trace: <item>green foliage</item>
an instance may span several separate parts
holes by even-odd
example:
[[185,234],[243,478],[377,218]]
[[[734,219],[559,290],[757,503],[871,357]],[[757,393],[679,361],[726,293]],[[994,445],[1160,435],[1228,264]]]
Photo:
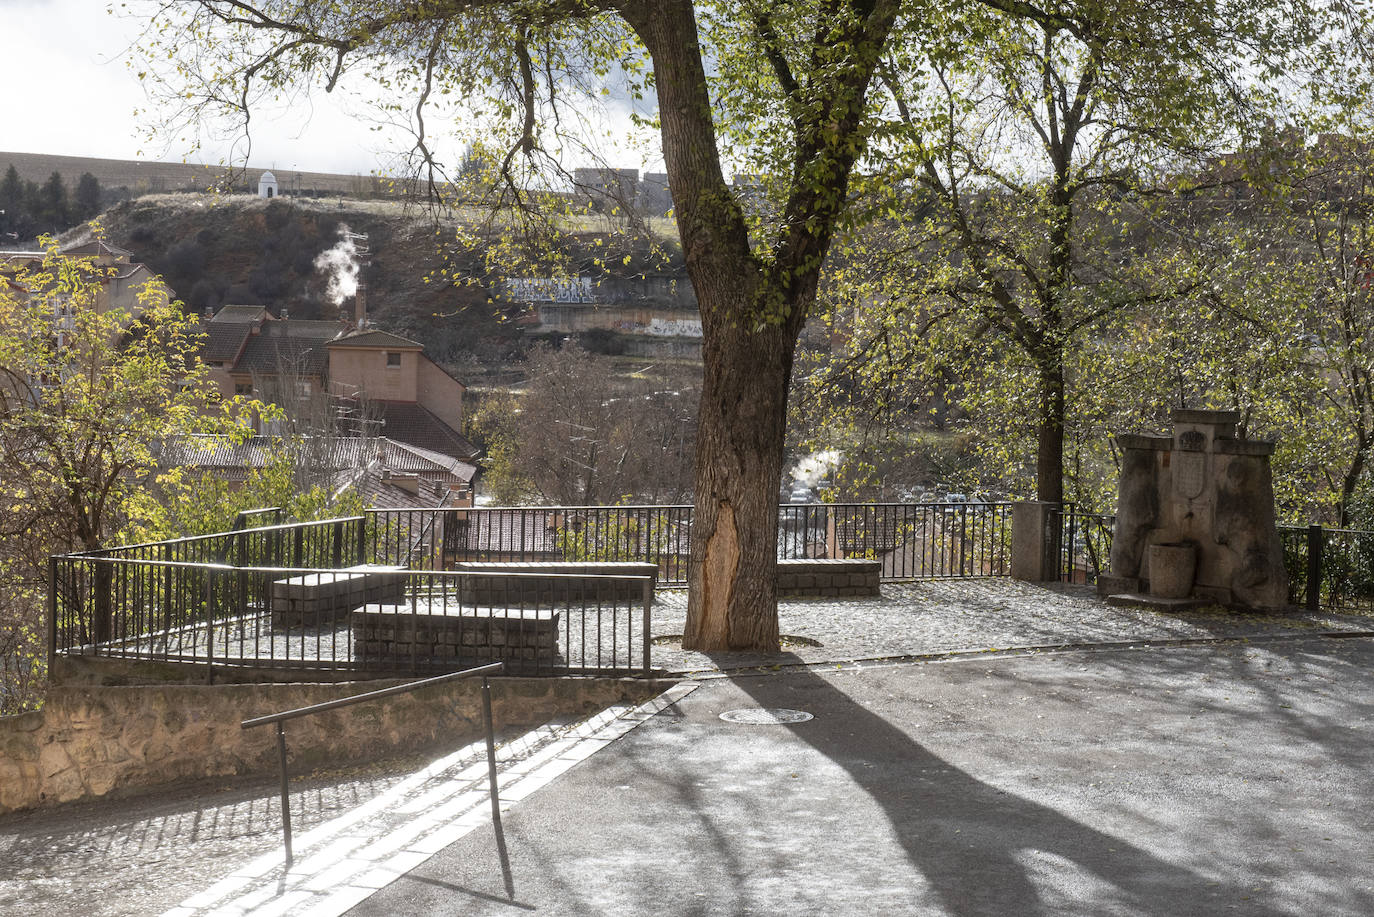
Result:
[[[1260,275],[1242,273],[1222,238],[1206,239],[1198,224],[1212,222],[1196,192],[1226,180],[1212,169],[1219,154],[1243,144],[1279,109],[1284,81],[1320,67],[1330,53],[1306,28],[1329,38],[1338,34],[1325,9],[1278,5],[1243,12],[1237,5],[1066,4],[1059,24],[1005,18],[974,6],[955,9],[921,49],[896,54],[881,73],[894,123],[872,141],[889,166],[861,183],[859,199],[880,221],[845,239],[831,261],[822,302],[827,321],[846,344],[832,358],[808,367],[809,403],[831,406],[843,418],[820,426],[894,424],[901,430],[932,421],[967,431],[980,453],[984,474],[1009,492],[1109,506],[1115,478],[1108,433],[1164,425],[1170,406],[1290,404],[1306,379],[1291,347],[1269,335],[1266,349],[1233,332],[1238,315],[1271,329],[1283,324],[1279,314],[1255,316]],[[808,445],[825,449],[837,443],[814,435]]]
[[198,334],[159,285],[145,286],[136,312],[101,311],[101,295],[109,273],[90,260],[62,257],[52,239],[45,239],[47,254],[41,265],[0,279],[0,650],[6,671],[16,673],[6,689],[19,691],[18,707],[33,705],[42,676],[38,660],[48,555],[60,552],[97,549],[131,533],[146,531],[163,510],[153,497],[153,486],[161,474],[155,449],[166,438],[196,431],[238,436],[246,428],[236,419],[244,404],[222,404],[195,356]]

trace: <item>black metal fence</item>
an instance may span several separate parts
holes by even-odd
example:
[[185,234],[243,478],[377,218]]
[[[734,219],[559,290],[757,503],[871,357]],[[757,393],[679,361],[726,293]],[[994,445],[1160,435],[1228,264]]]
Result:
[[586,506],[582,507],[489,507],[433,510],[379,509],[367,510],[369,550],[372,562],[403,565],[415,569],[446,569],[459,562],[626,561],[656,563],[661,585],[686,585],[690,543],[691,506]]
[[1365,530],[1335,529],[1313,525],[1304,527],[1281,526],[1279,532],[1284,549],[1285,562],[1290,583],[1290,601],[1313,610],[1321,608],[1367,613],[1374,610],[1374,532]]
[[71,555],[76,556],[198,564],[229,564],[241,567],[257,566],[287,568],[326,567],[340,568],[368,561],[367,517],[357,516],[307,522],[238,529],[226,532],[117,547]]
[[[427,672],[492,660],[505,661],[511,671],[533,674],[644,672],[650,667],[652,581],[644,577],[452,572],[459,561],[630,561],[654,563],[662,586],[685,585],[690,551],[691,506],[626,506],[373,510],[365,516],[248,529],[55,557],[51,559],[48,626],[49,654],[83,654],[221,666],[256,666]],[[800,505],[779,507],[779,557],[864,557],[880,559],[885,580],[1008,575],[1010,551],[1010,503]]]
[[1063,509],[1051,514],[1051,524],[1055,526],[1057,539],[1058,579],[1063,582],[1095,586],[1100,575],[1108,571],[1115,520],[1115,515],[1080,511],[1072,504],[1065,504]]
[[453,573],[380,568],[344,570],[334,567],[263,567],[86,554],[52,558],[49,633],[51,654],[85,655],[203,665],[211,674],[217,666],[330,669],[420,673],[452,670],[480,662],[501,661],[515,674],[629,674],[649,671],[651,581],[648,577]]
[[[687,585],[692,506],[675,506],[557,507],[515,507],[427,510],[368,510],[368,553],[372,562],[438,569],[469,561],[630,561],[654,563],[659,568],[658,583],[667,586]],[[824,504],[784,505],[779,508],[778,557],[783,558],[868,557],[883,561],[882,577],[888,580],[999,576],[1009,574],[1011,503],[924,504]]]

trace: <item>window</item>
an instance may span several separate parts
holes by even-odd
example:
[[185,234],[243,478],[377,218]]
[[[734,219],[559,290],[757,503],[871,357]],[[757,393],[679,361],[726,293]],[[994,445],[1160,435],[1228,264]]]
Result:
[[253,387],[251,382],[235,382],[235,395],[251,395],[253,392]]
[[399,368],[401,365],[401,353],[397,352],[386,352],[386,366],[389,368]]

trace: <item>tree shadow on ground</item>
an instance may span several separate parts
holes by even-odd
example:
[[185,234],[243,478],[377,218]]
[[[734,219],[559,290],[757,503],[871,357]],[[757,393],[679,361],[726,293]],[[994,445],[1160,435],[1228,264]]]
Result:
[[[731,681],[763,707],[800,707],[815,713],[818,719],[791,727],[798,737],[843,769],[881,807],[910,862],[917,868],[946,912],[957,917],[1031,916],[1063,913],[1033,874],[1035,862],[1051,864],[1069,886],[1092,884],[1095,904],[1075,900],[1082,913],[1174,916],[1183,913],[1211,913],[1241,902],[1249,917],[1284,914],[1262,901],[1248,899],[1251,889],[1226,885],[1141,847],[1095,829],[1056,810],[984,782],[930,751],[898,725],[849,697],[829,677],[799,666],[780,677],[737,675]],[[784,653],[774,663],[785,666],[801,660]]]

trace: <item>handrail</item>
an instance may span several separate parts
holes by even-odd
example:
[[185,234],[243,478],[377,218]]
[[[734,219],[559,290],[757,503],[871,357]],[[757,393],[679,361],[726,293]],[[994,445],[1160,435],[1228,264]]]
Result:
[[435,684],[478,676],[482,677],[482,701],[487,750],[490,793],[494,826],[499,838],[501,831],[495,757],[494,732],[488,676],[504,669],[504,662],[495,662],[460,671],[335,700],[241,721],[241,729],[247,729],[262,725],[275,724],[280,770],[282,816],[286,864],[293,862],[291,825],[289,803],[289,781],[284,724],[288,720],[380,698],[409,692]]
[[505,667],[503,662],[495,662],[454,673],[450,673],[356,695],[241,721],[241,728],[246,729],[258,726],[281,722],[382,697],[405,693],[434,684],[480,675],[494,674]]
[[[237,531],[224,531],[201,535],[185,536],[179,538],[114,546],[90,551],[74,552],[61,556],[99,556],[110,551],[122,551],[192,543],[235,535]],[[333,524],[365,522],[365,516],[343,516],[304,522],[284,523],[239,531],[251,531],[255,534],[319,527]]]

